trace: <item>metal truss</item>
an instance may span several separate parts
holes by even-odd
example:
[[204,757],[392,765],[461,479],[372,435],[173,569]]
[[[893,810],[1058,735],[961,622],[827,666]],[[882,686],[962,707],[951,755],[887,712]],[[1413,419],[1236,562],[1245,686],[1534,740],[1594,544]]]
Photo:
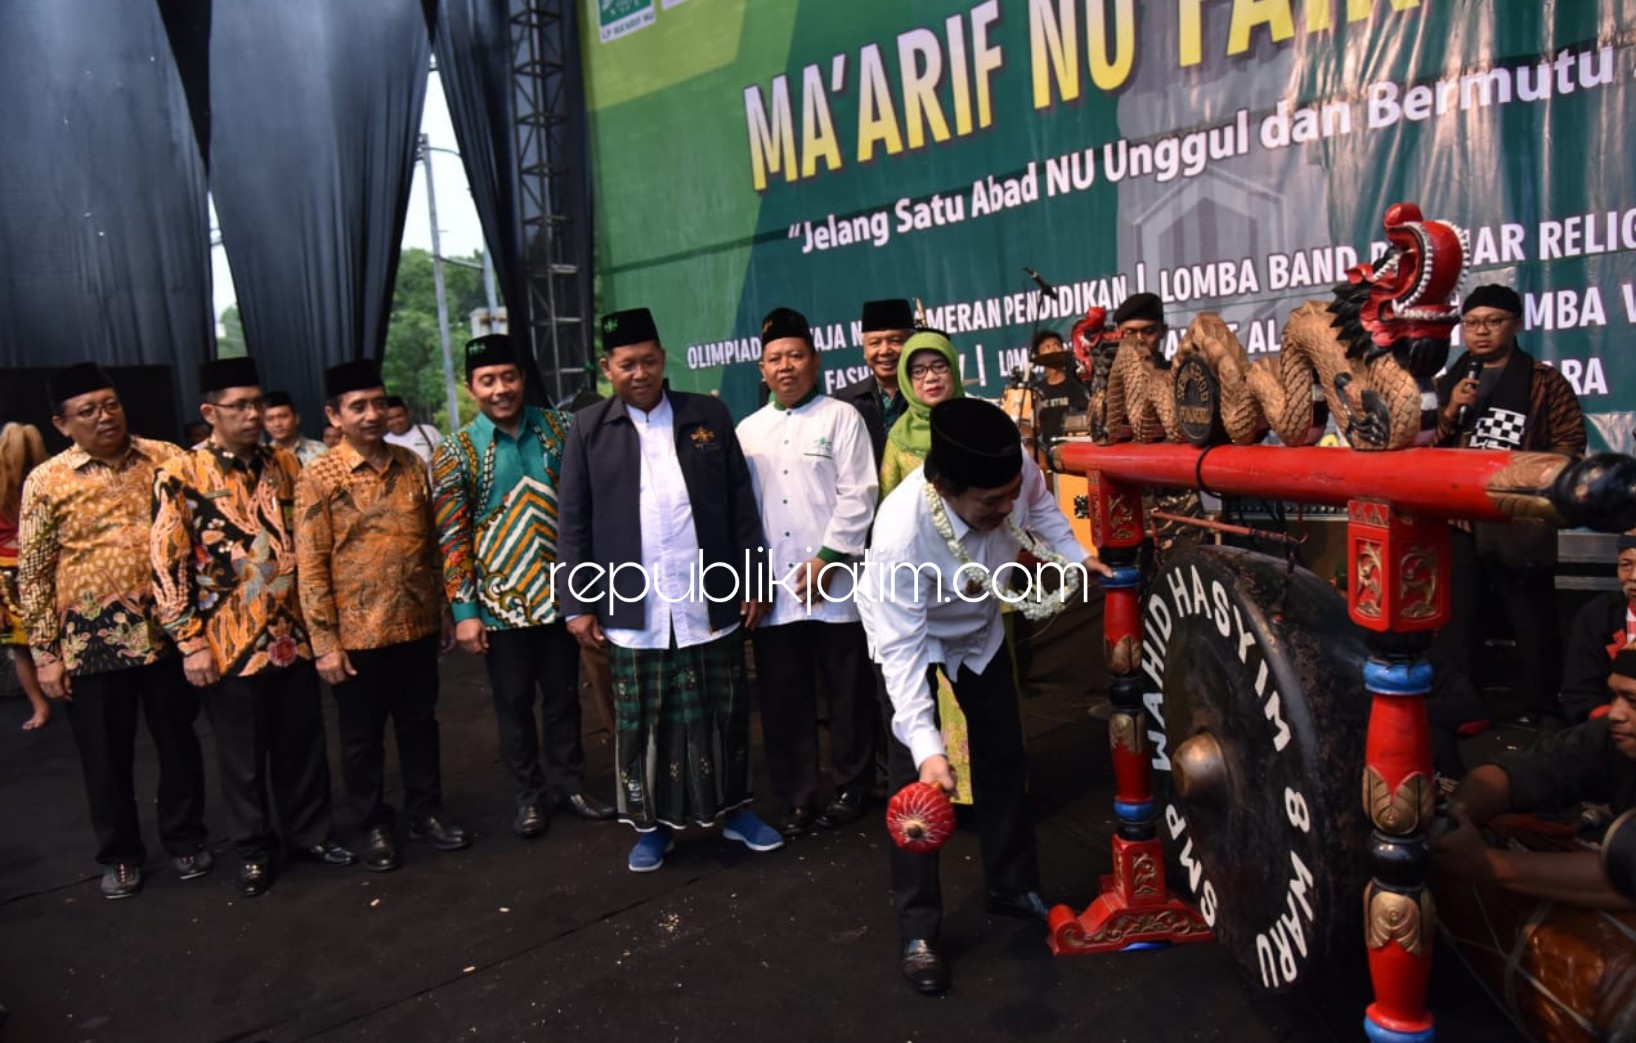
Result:
[[592,292],[591,216],[589,204],[584,95],[577,31],[576,0],[511,0],[511,46],[514,135],[519,172],[524,258],[528,290],[525,314],[513,318],[513,334],[526,328],[547,396],[560,403],[591,383],[586,365],[593,357],[591,326]]

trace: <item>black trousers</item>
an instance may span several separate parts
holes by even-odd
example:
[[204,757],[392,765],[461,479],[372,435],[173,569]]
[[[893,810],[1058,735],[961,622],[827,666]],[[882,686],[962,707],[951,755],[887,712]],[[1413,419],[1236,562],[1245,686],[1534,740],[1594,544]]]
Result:
[[282,669],[269,669],[252,676],[224,678],[207,691],[205,702],[215,732],[225,812],[234,851],[245,861],[266,862],[273,851],[275,829],[289,846],[308,847],[328,839],[331,820],[330,781],[317,673],[310,660]]
[[834,623],[807,620],[756,629],[752,634],[764,746],[773,789],[787,809],[814,806],[818,783],[817,699],[820,683],[827,698],[833,780],[837,792],[867,791],[873,786],[879,706],[863,628],[860,623]]
[[134,747],[139,706],[157,753],[160,774],[157,801],[161,842],[172,856],[192,854],[204,847],[207,835],[203,822],[205,782],[200,748],[194,728],[200,705],[198,694],[187,684],[177,656],[150,665],[70,678],[72,698],[65,707],[79,751],[92,824],[98,842],[97,861],[107,866],[118,862],[142,864],[145,858],[133,781]]
[[[980,674],[963,665],[952,682],[955,697],[968,722],[974,809],[987,887],[998,892],[1017,893],[1038,889],[1039,877],[1034,828],[1026,797],[1026,763],[1018,699],[1010,658],[1003,647]],[[940,933],[942,905],[938,854],[916,855],[890,844],[891,881],[902,938],[936,940]],[[889,737],[889,789],[894,793],[920,776],[908,748],[893,736]],[[935,674],[929,670],[927,682],[935,700]],[[882,710],[889,718],[892,712],[889,704]]]
[[342,758],[342,771],[356,825],[366,831],[379,826],[392,827],[394,811],[384,800],[385,728],[389,717],[393,724],[403,782],[405,810],[412,822],[441,811],[440,748],[436,706],[438,694],[437,637],[432,636],[381,648],[346,653],[357,675],[334,687]]
[[1517,683],[1524,708],[1531,712],[1563,713],[1558,697],[1562,682],[1562,661],[1553,567],[1513,567],[1494,557],[1477,553],[1475,536],[1457,529],[1450,531],[1451,600],[1449,621],[1436,637],[1428,656],[1437,673],[1437,694],[1478,698],[1476,678],[1483,653],[1484,598],[1497,598],[1506,615],[1517,644],[1520,674]]
[[[540,805],[545,798],[575,795],[583,790],[584,773],[579,686],[579,645],[562,622],[539,626],[489,631],[486,664],[495,704],[501,756],[511,776],[518,806]],[[538,726],[535,717],[536,697],[540,705]],[[540,759],[543,738],[544,762]]]

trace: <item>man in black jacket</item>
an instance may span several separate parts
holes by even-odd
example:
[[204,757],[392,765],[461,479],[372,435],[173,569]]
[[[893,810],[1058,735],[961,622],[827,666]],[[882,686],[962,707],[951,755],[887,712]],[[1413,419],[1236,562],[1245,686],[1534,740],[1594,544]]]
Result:
[[897,368],[903,345],[915,328],[913,308],[907,299],[867,301],[863,308],[861,327],[864,356],[870,370],[869,376],[837,390],[832,397],[857,407],[862,414],[869,433],[877,469],[881,461],[887,434],[906,408],[904,396],[898,387]]
[[[1523,326],[1523,303],[1516,291],[1496,283],[1475,287],[1462,300],[1462,328],[1467,351],[1454,361],[1437,383],[1439,409],[1436,442],[1438,446],[1584,455],[1587,443],[1584,416],[1571,384],[1555,369],[1520,349],[1517,337]],[[1432,647],[1430,658],[1439,674],[1438,691],[1461,693],[1469,702],[1484,637],[1480,623],[1485,592],[1491,590],[1509,618],[1520,656],[1519,687],[1525,713],[1536,716],[1558,716],[1562,711],[1552,698],[1563,667],[1553,580],[1557,558],[1557,530],[1543,526],[1478,523],[1456,526],[1450,533],[1451,577],[1451,617]]]
[[763,533],[750,476],[728,409],[712,397],[665,390],[665,356],[654,321],[645,308],[604,316],[602,368],[616,395],[576,413],[561,466],[558,565],[553,582],[570,631],[585,648],[607,647],[614,684],[618,815],[641,834],[627,861],[633,873],[660,869],[676,829],[722,823],[724,836],[759,852],[783,846],[782,835],[753,814],[749,750],[750,689],[746,679],[742,631],[753,630],[771,598]]

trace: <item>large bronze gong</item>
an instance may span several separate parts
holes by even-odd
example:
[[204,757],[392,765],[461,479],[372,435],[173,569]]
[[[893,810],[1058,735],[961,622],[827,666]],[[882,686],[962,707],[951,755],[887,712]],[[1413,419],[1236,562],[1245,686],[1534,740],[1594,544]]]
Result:
[[1196,903],[1220,942],[1256,987],[1276,993],[1302,986],[1349,957],[1361,957],[1361,894],[1368,875],[1365,852],[1370,827],[1358,800],[1369,700],[1361,685],[1364,644],[1339,594],[1314,574],[1264,555],[1232,548],[1204,547],[1179,552],[1167,561],[1149,585],[1142,600],[1144,701],[1151,717],[1155,788],[1173,887]]

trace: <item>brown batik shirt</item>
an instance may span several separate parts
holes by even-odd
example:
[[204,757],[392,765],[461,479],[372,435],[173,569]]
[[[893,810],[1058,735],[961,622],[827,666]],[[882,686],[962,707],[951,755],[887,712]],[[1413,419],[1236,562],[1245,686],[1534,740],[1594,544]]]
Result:
[[208,648],[222,677],[248,676],[312,657],[296,587],[296,556],[293,531],[295,486],[301,467],[294,453],[261,445],[245,460],[209,442],[195,450],[172,459],[159,469],[153,490],[152,565],[158,618],[185,656]]
[[27,477],[21,498],[18,573],[19,600],[34,660],[41,666],[61,661],[70,676],[99,674],[155,662],[173,652],[155,613],[149,550],[152,487],[157,466],[184,452],[171,443],[132,437],[127,451],[112,463],[97,459],[74,446],[36,467]]
[[335,651],[375,649],[420,639],[439,632],[442,600],[439,554],[429,481],[423,461],[411,450],[388,443],[388,464],[379,471],[345,441],[304,469],[297,485],[296,538],[300,598],[315,655],[322,656]]

